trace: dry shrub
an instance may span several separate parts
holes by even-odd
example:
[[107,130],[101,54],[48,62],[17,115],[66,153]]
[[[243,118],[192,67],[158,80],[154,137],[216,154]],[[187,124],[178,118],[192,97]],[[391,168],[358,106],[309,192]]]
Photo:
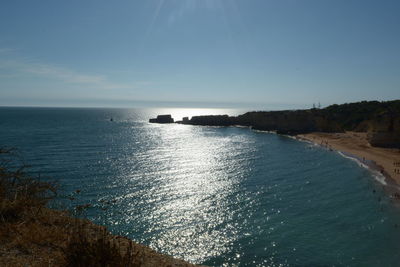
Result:
[[[45,206],[56,194],[56,187],[50,183],[41,181],[40,177],[32,178],[26,173],[26,166],[13,150],[0,149],[0,266],[59,266],[124,267],[155,266],[165,267],[170,266],[193,266],[183,261],[159,254],[149,248],[136,244],[129,239],[118,236],[114,236],[107,232],[105,228],[94,224],[87,220],[72,217],[66,212],[49,209]],[[75,212],[81,212],[90,207],[89,205],[76,206]]]
[[[120,244],[102,227],[97,226],[85,220],[73,218],[60,211],[49,210],[46,205],[56,194],[56,187],[52,183],[41,181],[39,177],[32,178],[26,173],[27,167],[15,151],[7,149],[0,149],[0,265],[13,266],[40,266],[44,265],[67,266],[128,266],[136,267],[141,265],[133,263],[134,256],[132,246],[122,250]],[[76,206],[76,211],[81,211],[89,207],[88,205]]]
[[66,266],[75,266],[80,267],[93,266],[112,267],[110,266],[121,267],[137,267],[141,265],[139,261],[135,261],[136,255],[134,254],[132,244],[130,243],[129,247],[124,250],[119,242],[108,233],[105,228],[95,227],[97,228],[89,228],[90,224],[83,224],[78,221],[72,232],[67,246],[64,251]]
[[40,177],[34,178],[30,178],[25,171],[27,167],[13,150],[0,149],[0,223],[12,222],[34,218],[39,214],[41,210],[56,194],[56,187],[52,183],[41,181]]

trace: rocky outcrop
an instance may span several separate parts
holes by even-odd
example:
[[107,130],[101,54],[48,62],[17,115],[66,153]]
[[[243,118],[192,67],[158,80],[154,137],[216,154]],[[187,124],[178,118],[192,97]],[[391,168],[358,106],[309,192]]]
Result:
[[249,112],[244,114],[237,117],[237,121],[239,125],[248,126],[254,129],[260,130],[271,131],[275,131],[281,134],[287,134],[291,135],[311,132],[319,130],[319,124],[314,115],[308,110],[296,110],[294,111],[283,111],[261,112]]
[[195,116],[190,119],[186,118],[178,123],[195,125],[218,126],[247,126],[253,129],[268,131],[274,131],[280,134],[296,135],[314,132],[337,132],[352,131],[369,132],[368,139],[372,146],[391,147],[400,147],[400,100],[384,102],[369,101],[339,105],[333,105],[323,109],[294,110],[278,111],[268,111],[250,112],[237,116],[220,115],[210,116]]
[[236,118],[234,117],[230,117],[227,115],[209,115],[205,116],[194,116],[189,120],[185,120],[180,123],[187,124],[195,125],[214,126],[229,126],[237,124],[236,122]]
[[369,142],[372,146],[380,147],[393,148],[400,148],[400,134],[395,132],[369,132],[367,136],[367,138]]
[[182,122],[184,124],[189,122],[189,117],[183,117]]
[[174,123],[174,119],[169,114],[167,115],[158,115],[157,118],[155,118],[149,119],[149,122],[152,123]]
[[334,124],[328,122],[322,118],[317,117],[308,110],[298,110],[294,111],[283,111],[261,112],[248,112],[242,115],[237,116],[219,115],[195,116],[190,119],[191,120],[186,119],[177,123],[194,125],[215,126],[233,126],[233,125],[250,127],[253,129],[267,131],[275,131],[281,134],[287,134],[292,135],[317,131],[323,131],[330,132],[339,131],[338,127],[333,127]]
[[369,142],[372,146],[385,147],[393,147],[400,148],[400,113],[393,111],[389,110],[376,115],[373,120],[370,121],[370,125],[369,130],[367,137]]
[[[368,139],[371,145],[385,147],[400,147],[400,100],[386,102],[368,101],[338,105],[334,105],[321,109],[293,110],[248,112],[239,116],[217,115],[195,116],[190,119],[185,116],[182,121],[176,122],[183,124],[212,126],[246,126],[257,130],[274,131],[280,134],[294,135],[315,132],[340,132],[351,131],[368,132]],[[153,123],[170,123],[175,122],[170,115],[160,115],[153,119],[148,120]]]

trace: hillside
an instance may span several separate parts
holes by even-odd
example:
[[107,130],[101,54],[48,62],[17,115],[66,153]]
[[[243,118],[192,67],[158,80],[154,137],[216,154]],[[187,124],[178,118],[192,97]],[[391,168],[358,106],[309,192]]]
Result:
[[335,104],[322,109],[291,110],[277,111],[256,111],[250,112],[237,116],[220,115],[216,116],[194,116],[190,120],[178,122],[179,123],[195,125],[224,126],[230,126],[234,125],[247,126],[257,130],[274,131],[281,134],[287,134],[292,135],[309,133],[314,132],[343,132],[347,131],[368,132],[368,139],[371,145],[385,147],[400,147],[400,100],[382,102],[376,101],[365,101],[339,105]]
[[[85,267],[90,266],[129,267],[147,266],[174,267],[190,267],[195,265],[156,252],[150,248],[135,242],[125,237],[113,235],[104,227],[94,224],[88,220],[75,218],[68,212],[49,209],[46,204],[54,199],[56,192],[56,188],[53,184],[42,181],[38,178],[33,178],[27,174],[25,165],[21,164],[14,152],[9,150],[0,149],[0,266],[46,266]],[[87,205],[77,206],[75,210],[82,211]]]

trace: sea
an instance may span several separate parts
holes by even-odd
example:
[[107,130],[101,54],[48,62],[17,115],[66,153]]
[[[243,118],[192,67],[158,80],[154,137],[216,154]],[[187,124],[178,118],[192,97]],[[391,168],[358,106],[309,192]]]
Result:
[[356,161],[322,147],[277,134],[236,127],[209,127],[173,124],[150,124],[147,120],[160,114],[171,114],[176,120],[186,116],[217,114],[238,115],[246,111],[235,109],[193,109],[177,108],[117,109],[95,108],[41,108],[1,107],[0,112],[0,146],[16,148],[22,161],[30,166],[29,171],[43,179],[57,182],[60,193],[51,205],[73,211],[75,206],[90,204],[86,210],[78,214],[107,227],[113,233],[123,235],[163,253],[198,264],[220,266],[400,266],[400,207],[385,190],[386,182]]

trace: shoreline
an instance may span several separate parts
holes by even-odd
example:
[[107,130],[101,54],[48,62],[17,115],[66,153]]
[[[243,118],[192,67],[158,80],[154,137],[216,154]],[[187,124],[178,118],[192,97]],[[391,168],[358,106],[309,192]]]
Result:
[[[374,176],[381,176],[386,179],[383,181],[376,179],[385,186],[397,187],[393,191],[399,193],[396,197],[400,199],[400,148],[384,148],[371,146],[367,139],[367,132],[357,132],[349,131],[341,133],[314,132],[303,134],[289,135],[277,133],[276,131],[268,131],[251,128],[253,127],[238,125],[222,126],[196,125],[194,126],[213,127],[223,127],[246,128],[256,132],[265,133],[270,133],[285,136],[299,141],[308,142],[313,144],[339,153],[344,157],[357,161],[361,165],[372,172]],[[343,139],[347,139],[347,142],[343,142]],[[397,167],[393,164],[397,162]]]
[[[374,147],[369,144],[367,140],[366,133],[362,132],[329,133],[315,132],[312,133],[296,135],[295,139],[312,143],[313,144],[324,147],[329,150],[336,151],[343,156],[356,161],[363,167],[369,169],[379,182],[389,189],[390,193],[396,198],[400,198],[400,149]],[[385,177],[384,181],[380,180],[378,176]]]

